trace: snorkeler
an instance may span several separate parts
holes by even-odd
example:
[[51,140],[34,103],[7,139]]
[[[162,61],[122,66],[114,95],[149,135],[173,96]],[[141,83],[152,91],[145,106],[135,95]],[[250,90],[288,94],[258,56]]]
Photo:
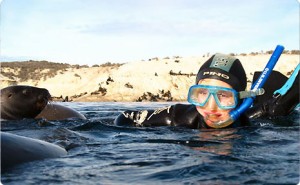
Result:
[[[188,94],[188,102],[191,104],[177,104],[155,110],[150,110],[132,111],[128,110],[119,115],[114,122],[116,125],[131,126],[181,126],[195,129],[198,128],[219,128],[238,127],[251,125],[250,118],[271,117],[279,115],[282,116],[290,114],[299,102],[299,74],[297,74],[297,80],[292,81],[292,85],[288,92],[282,96],[276,96],[272,94],[275,90],[282,86],[288,78],[276,71],[272,72],[266,86],[267,88],[262,89],[260,88],[254,91],[245,91],[247,84],[247,80],[245,71],[239,59],[231,56],[220,54],[215,54],[200,67],[196,79],[196,84],[190,87]],[[252,96],[258,96],[263,95],[260,101],[256,101],[253,106],[235,120],[226,124],[218,124],[230,119],[230,112],[243,103],[243,99]],[[273,79],[277,79],[275,83],[271,83]],[[272,93],[270,93],[268,87],[272,88]]]

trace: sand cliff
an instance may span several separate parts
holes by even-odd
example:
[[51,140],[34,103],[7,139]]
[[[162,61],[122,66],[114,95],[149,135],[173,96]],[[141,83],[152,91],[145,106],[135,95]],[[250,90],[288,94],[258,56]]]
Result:
[[[11,85],[30,85],[40,87],[47,88],[53,96],[58,97],[62,96],[64,98],[68,95],[68,100],[77,101],[167,101],[185,101],[186,99],[188,88],[195,83],[195,77],[199,68],[208,58],[208,56],[202,56],[198,57],[167,57],[163,59],[154,58],[147,61],[138,61],[126,63],[120,66],[112,67],[111,66],[105,67],[69,68],[63,71],[58,72],[55,76],[44,79],[36,80],[30,79],[21,83],[19,78],[14,81],[1,74],[1,88]],[[254,71],[262,70],[270,58],[270,54],[261,54],[259,55],[235,56],[241,60],[247,74],[249,84],[252,79]],[[282,54],[274,69],[283,73],[284,75],[289,76],[299,62],[299,55]]]

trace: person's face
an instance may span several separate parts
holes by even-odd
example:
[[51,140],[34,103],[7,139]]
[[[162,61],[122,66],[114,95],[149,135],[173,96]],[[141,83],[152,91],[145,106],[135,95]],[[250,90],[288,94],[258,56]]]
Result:
[[[209,119],[205,119],[206,124],[211,127],[213,127],[213,122],[222,121],[229,119],[230,117],[229,112],[233,109],[221,109],[217,104],[213,96],[210,96],[208,102],[203,106],[196,106],[197,111],[205,118],[205,117],[209,117]],[[230,85],[222,81],[214,79],[204,79],[199,81],[198,85],[204,85],[219,86],[228,88],[232,88]]]

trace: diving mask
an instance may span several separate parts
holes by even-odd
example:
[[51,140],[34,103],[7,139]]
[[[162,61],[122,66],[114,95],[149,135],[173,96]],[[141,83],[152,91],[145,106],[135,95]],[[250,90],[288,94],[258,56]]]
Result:
[[215,101],[220,109],[233,109],[237,106],[239,102],[238,100],[241,99],[245,98],[252,97],[264,94],[264,89],[260,88],[254,91],[244,91],[238,92],[235,90],[231,88],[222,87],[218,86],[202,85],[194,85],[190,87],[188,94],[188,102],[197,106],[201,106],[202,108],[208,102],[211,96],[213,96]]

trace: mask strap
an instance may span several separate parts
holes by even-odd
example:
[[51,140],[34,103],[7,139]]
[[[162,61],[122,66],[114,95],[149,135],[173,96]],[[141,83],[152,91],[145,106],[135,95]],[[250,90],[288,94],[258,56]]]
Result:
[[238,93],[239,99],[249,98],[250,97],[255,97],[261,95],[262,95],[266,92],[265,91],[263,88],[259,88],[257,89],[246,91],[241,91]]

